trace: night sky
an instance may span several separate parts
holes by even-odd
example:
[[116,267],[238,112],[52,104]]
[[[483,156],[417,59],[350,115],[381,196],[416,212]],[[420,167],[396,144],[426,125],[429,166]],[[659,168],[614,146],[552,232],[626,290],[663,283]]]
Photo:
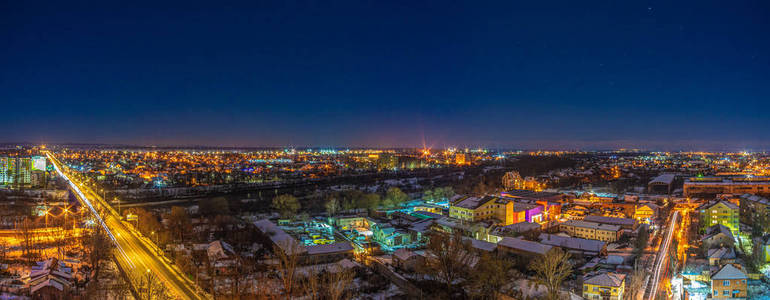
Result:
[[290,146],[421,146],[424,140],[428,146],[600,149],[627,147],[672,150],[770,149],[770,1],[499,1],[424,1],[354,1],[250,1],[222,6],[218,1],[178,2],[93,1],[86,4],[0,1],[0,101],[4,113],[0,119],[0,142],[103,143],[155,145]]

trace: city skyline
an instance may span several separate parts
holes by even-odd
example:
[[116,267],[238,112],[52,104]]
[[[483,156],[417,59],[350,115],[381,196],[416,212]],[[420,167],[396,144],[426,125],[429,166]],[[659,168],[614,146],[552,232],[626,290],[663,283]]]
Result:
[[0,49],[0,98],[19,111],[0,119],[0,142],[89,143],[148,145],[365,147],[469,147],[541,149],[601,149],[638,148],[654,150],[765,150],[770,148],[770,121],[760,113],[770,109],[770,41],[766,40],[769,6],[762,2],[742,2],[726,7],[717,2],[679,3],[653,2],[622,4],[561,2],[553,4],[444,4],[344,3],[324,5],[280,4],[238,4],[227,7],[170,3],[129,7],[112,4],[66,4],[35,7],[25,3],[6,3],[0,13],[0,36],[7,46]]

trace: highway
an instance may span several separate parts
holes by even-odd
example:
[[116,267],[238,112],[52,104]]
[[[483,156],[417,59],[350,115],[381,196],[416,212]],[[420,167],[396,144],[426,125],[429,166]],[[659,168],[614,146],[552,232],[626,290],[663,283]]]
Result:
[[113,241],[116,247],[117,255],[117,263],[134,278],[145,278],[148,271],[155,274],[164,284],[173,296],[179,299],[207,299],[207,297],[197,292],[197,288],[192,281],[183,277],[158,254],[153,246],[149,244],[121,222],[117,212],[102,198],[86,185],[76,181],[74,177],[67,176],[66,171],[61,168],[62,164],[49,152],[47,155],[53,164],[56,172],[66,180],[85,206],[87,206],[98,222],[105,230],[107,234]]
[[668,261],[669,247],[673,238],[676,225],[676,220],[680,212],[676,211],[672,215],[669,223],[666,229],[666,232],[658,252],[655,259],[655,264],[653,267],[653,274],[650,291],[647,299],[654,299],[658,292],[660,282],[668,268]]

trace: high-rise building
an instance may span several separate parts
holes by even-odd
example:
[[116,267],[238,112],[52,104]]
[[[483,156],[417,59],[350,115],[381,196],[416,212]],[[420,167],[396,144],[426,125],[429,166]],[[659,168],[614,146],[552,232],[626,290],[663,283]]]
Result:
[[33,159],[28,157],[0,157],[0,184],[14,187],[27,186],[31,184],[32,179]]

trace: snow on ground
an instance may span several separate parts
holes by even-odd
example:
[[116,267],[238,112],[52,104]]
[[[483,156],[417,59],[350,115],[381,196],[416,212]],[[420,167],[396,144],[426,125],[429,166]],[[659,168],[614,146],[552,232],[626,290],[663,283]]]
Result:
[[541,285],[537,285],[531,286],[530,281],[525,279],[519,279],[514,282],[514,287],[522,292],[522,295],[527,297],[531,299],[544,297],[547,291],[546,287]]
[[403,293],[395,284],[391,283],[387,289],[383,291],[371,294],[361,294],[357,295],[354,299],[369,299],[369,298],[377,300],[383,299],[387,299],[398,296],[403,295]]

